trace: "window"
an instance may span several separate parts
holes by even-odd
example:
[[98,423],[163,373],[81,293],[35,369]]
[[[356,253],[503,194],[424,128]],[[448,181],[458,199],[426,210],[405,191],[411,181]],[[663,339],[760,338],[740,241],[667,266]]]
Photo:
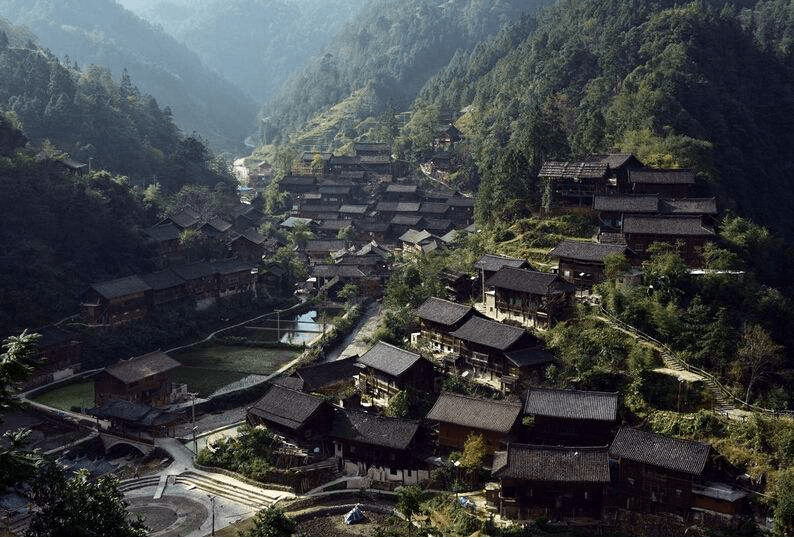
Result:
[[390,468],[389,471],[391,475],[397,475],[397,470],[394,468]]
[[411,477],[412,475],[412,471],[409,469],[406,471],[407,477]]

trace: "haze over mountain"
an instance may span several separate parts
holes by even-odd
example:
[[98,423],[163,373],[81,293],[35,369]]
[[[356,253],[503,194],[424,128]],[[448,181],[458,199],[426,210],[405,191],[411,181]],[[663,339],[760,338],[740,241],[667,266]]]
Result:
[[66,57],[80,65],[95,64],[107,67],[117,79],[125,68],[143,91],[154,96],[160,105],[169,107],[177,124],[187,134],[195,131],[207,139],[215,149],[235,150],[241,147],[245,137],[253,131],[256,105],[244,92],[215,72],[203,65],[196,54],[167,34],[111,0],[0,0],[0,15],[15,24],[27,26],[39,36],[39,42],[61,58]]
[[484,2],[477,0],[461,0],[440,3],[434,0],[380,0],[368,4],[355,19],[351,20],[335,38],[302,69],[294,74],[262,108],[259,116],[268,122],[263,128],[268,141],[278,136],[282,139],[313,116],[359,90],[368,88],[369,114],[376,115],[390,103],[398,108],[407,108],[424,82],[448,63],[457,50],[470,48],[498,31],[505,24],[537,11],[548,0],[504,0]]
[[226,77],[259,103],[263,103],[293,71],[299,69],[308,58],[322,48],[367,3],[363,0],[155,0],[144,2],[125,0],[121,3],[164,30],[198,54],[204,63]]

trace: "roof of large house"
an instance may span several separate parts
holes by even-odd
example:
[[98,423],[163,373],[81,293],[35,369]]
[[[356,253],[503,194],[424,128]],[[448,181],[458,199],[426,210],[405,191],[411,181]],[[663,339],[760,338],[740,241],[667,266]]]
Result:
[[606,392],[555,389],[531,387],[527,392],[524,409],[524,413],[559,418],[605,421],[615,422],[617,415],[618,393]]
[[101,419],[120,420],[135,423],[140,426],[153,426],[167,424],[176,420],[180,414],[169,412],[140,403],[115,399],[111,399],[101,405],[87,410],[86,413]]
[[660,202],[658,195],[639,195],[617,196],[601,196],[597,195],[593,197],[593,209],[597,211],[631,213],[655,213],[659,211]]
[[358,362],[376,370],[381,371],[395,377],[399,377],[421,359],[420,355],[380,341],[358,358]]
[[387,186],[386,191],[388,193],[398,193],[402,194],[411,193],[416,193],[418,189],[418,185],[414,184],[404,184],[392,183]]
[[204,278],[215,274],[216,270],[212,263],[207,261],[198,261],[198,262],[182,264],[174,266],[170,269],[178,275],[186,280],[192,280],[200,278]]
[[106,299],[111,299],[144,292],[152,289],[146,282],[137,275],[133,275],[94,284],[90,286]]
[[472,198],[460,196],[453,196],[446,199],[446,204],[451,207],[474,207],[474,199]]
[[311,366],[304,367],[297,370],[294,375],[300,378],[303,382],[303,389],[310,392],[347,380],[352,382],[353,376],[357,371],[355,365],[358,359],[357,354],[353,356]]
[[420,207],[419,211],[424,214],[432,214],[443,215],[449,210],[449,206],[445,203],[433,202],[423,202]]
[[510,432],[521,412],[521,403],[479,398],[454,393],[442,392],[434,405],[426,416],[427,420],[448,423],[476,429],[506,433]]
[[421,203],[417,202],[379,202],[376,207],[376,210],[382,212],[391,212],[414,213],[419,212]]
[[529,266],[529,264],[526,260],[491,254],[485,254],[476,261],[473,266],[476,269],[492,272],[496,272],[503,267],[507,267],[524,268]]
[[352,189],[350,186],[334,185],[325,185],[319,187],[318,190],[320,194],[331,195],[349,195]]
[[456,303],[436,297],[429,297],[417,310],[418,318],[444,325],[453,325],[459,322],[467,316],[477,311],[473,307]]
[[603,262],[606,257],[612,254],[625,254],[629,248],[625,245],[610,243],[599,243],[565,240],[555,247],[549,254],[553,258],[567,258],[576,260],[598,262]]
[[685,198],[683,199],[662,199],[662,208],[664,213],[677,214],[686,214],[715,215],[717,212],[716,198]]
[[413,244],[417,245],[423,242],[432,238],[433,234],[426,230],[420,230],[410,229],[400,236],[399,240],[406,243]]
[[161,290],[178,286],[185,283],[184,279],[169,269],[165,269],[157,272],[140,275],[140,278],[153,290]]
[[424,228],[427,230],[437,234],[444,234],[453,227],[452,221],[448,219],[439,219],[429,218],[425,220],[425,224]]
[[597,179],[605,177],[609,169],[609,164],[602,162],[571,162],[545,161],[538,174],[541,177],[564,178],[578,178]]
[[188,208],[183,209],[166,217],[172,222],[181,228],[188,228],[198,223],[199,217],[194,211]]
[[451,336],[467,341],[472,342],[503,351],[507,350],[527,334],[525,329],[512,326],[488,319],[477,317],[472,317],[456,330],[450,333]]
[[310,218],[305,218],[292,216],[289,217],[280,224],[281,227],[292,228],[298,226],[307,226],[315,221]]
[[562,280],[557,274],[547,273],[510,267],[503,267],[487,280],[486,285],[509,290],[516,291],[525,292],[537,295],[551,295],[575,291],[574,285]]
[[621,167],[633,160],[637,162],[637,164],[642,165],[642,164],[632,153],[610,153],[608,154],[590,154],[584,158],[585,161],[605,163],[613,170]]
[[609,450],[610,455],[667,469],[695,475],[699,475],[704,471],[710,450],[709,445],[647,432],[628,427],[622,427],[615,437]]
[[212,264],[215,272],[222,275],[226,275],[234,273],[245,272],[250,272],[253,267],[251,263],[236,259],[226,259],[217,261]]
[[547,364],[555,360],[553,353],[543,347],[536,346],[505,352],[504,356],[514,364],[521,368]]
[[684,169],[635,169],[629,171],[629,182],[645,184],[683,184],[690,185],[695,183],[695,176],[693,171]]
[[292,175],[288,176],[285,176],[279,183],[280,186],[299,186],[314,185],[316,182],[316,177],[312,175],[311,176]]
[[623,220],[622,234],[631,234],[665,235],[676,236],[711,236],[715,235],[713,230],[702,225],[701,217],[693,216],[661,216],[649,217],[627,216]]
[[114,377],[127,384],[137,381],[162,373],[166,372],[181,366],[179,362],[162,352],[156,351],[126,360],[122,360],[105,368],[104,371]]
[[341,250],[346,248],[346,242],[343,240],[309,240],[306,244],[305,251],[316,251],[329,252]]
[[171,223],[166,223],[144,229],[143,231],[146,235],[153,240],[159,242],[176,240],[180,238],[181,231],[178,227]]
[[256,245],[260,245],[264,244],[267,238],[263,235],[259,234],[257,230],[253,228],[249,228],[239,233],[240,234],[231,241],[245,240]]
[[368,206],[366,205],[358,205],[344,204],[339,209],[339,213],[363,214],[367,212]]
[[386,417],[350,409],[336,410],[330,436],[336,438],[348,440],[375,446],[404,450],[408,449],[419,428],[419,421]]
[[346,264],[315,264],[310,271],[313,277],[330,278],[336,277],[345,278],[362,278],[366,276],[357,266]]
[[572,447],[528,445],[512,443],[505,453],[499,453],[499,457],[495,456],[493,474],[499,477],[533,481],[579,483],[610,483],[610,473],[607,447]]
[[324,399],[278,385],[273,385],[264,396],[247,411],[254,415],[292,430],[296,430],[318,410],[324,403]]
[[404,225],[413,227],[419,225],[424,222],[424,218],[420,215],[395,214],[391,220],[391,224],[398,225]]

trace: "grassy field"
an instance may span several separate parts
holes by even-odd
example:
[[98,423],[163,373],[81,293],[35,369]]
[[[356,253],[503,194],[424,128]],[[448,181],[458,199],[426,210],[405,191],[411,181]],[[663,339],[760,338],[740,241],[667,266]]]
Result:
[[184,366],[206,369],[216,371],[266,375],[271,373],[296,356],[297,352],[292,350],[236,346],[212,345],[214,346],[201,347],[174,354],[173,357]]
[[78,406],[93,407],[94,403],[94,387],[93,380],[89,380],[63,386],[42,394],[34,398],[36,402],[64,410],[71,410],[71,406]]
[[188,367],[182,366],[173,371],[172,376],[173,383],[178,384],[183,383],[187,385],[188,391],[198,393],[198,397],[207,397],[218,389],[244,378],[247,374],[239,372],[234,372],[204,368]]

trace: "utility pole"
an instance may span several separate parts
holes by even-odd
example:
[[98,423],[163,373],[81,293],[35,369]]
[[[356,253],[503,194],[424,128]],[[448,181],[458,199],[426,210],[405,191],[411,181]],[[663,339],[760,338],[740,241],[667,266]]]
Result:
[[194,453],[196,457],[198,454],[197,444],[196,431],[197,430],[195,416],[195,398],[198,393],[189,393],[191,397],[192,401],[191,409],[192,419],[192,431],[194,446]]
[[215,526],[215,500],[216,496],[214,495],[208,495],[211,502],[211,508],[212,512],[211,519],[211,536],[214,536]]

